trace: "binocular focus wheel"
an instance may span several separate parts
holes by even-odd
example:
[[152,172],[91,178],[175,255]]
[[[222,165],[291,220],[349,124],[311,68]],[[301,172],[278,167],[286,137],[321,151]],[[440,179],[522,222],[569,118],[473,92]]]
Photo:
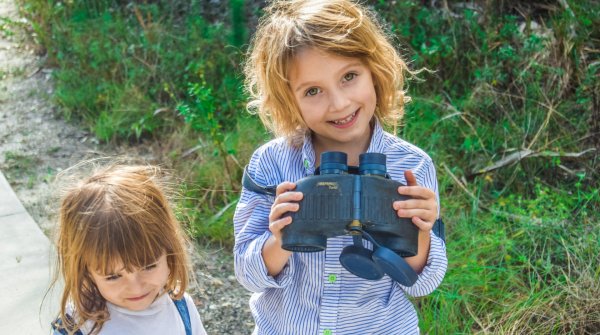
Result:
[[373,253],[372,257],[375,262],[386,274],[399,283],[405,286],[411,286],[416,282],[418,277],[417,274],[404,259],[390,249],[380,247]]
[[371,250],[355,245],[351,245],[344,248],[339,258],[339,260],[343,267],[351,273],[359,277],[369,280],[378,280],[382,278],[384,274],[382,270],[371,257]]

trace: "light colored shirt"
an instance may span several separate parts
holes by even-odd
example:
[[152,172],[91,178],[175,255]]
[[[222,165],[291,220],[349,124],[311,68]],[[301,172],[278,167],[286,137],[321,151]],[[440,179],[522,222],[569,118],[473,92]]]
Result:
[[[163,335],[167,334],[172,335],[186,335],[185,327],[182,319],[173,301],[168,294],[163,294],[146,309],[141,311],[132,311],[107,302],[107,306],[110,318],[103,326],[99,335]],[[188,309],[191,326],[193,335],[206,335],[206,332],[201,321],[198,311],[191,297],[186,293],[184,296]],[[88,334],[93,324],[88,321],[81,331],[85,334]],[[68,312],[72,315],[72,310]]]
[[[440,284],[446,272],[447,262],[445,243],[432,232],[430,249],[426,265],[413,286],[405,287],[385,276],[377,282],[363,279],[348,272],[338,261],[343,248],[353,243],[350,236],[333,237],[327,240],[327,249],[322,252],[306,253],[294,252],[283,270],[275,277],[269,276],[262,256],[262,247],[270,236],[268,217],[274,197],[253,192],[243,188],[234,217],[235,242],[234,251],[236,277],[243,286],[254,293],[249,301],[256,326],[253,334],[268,335],[309,334],[328,335],[359,334],[419,334],[417,312],[406,295],[415,297],[429,294]],[[277,138],[255,150],[248,166],[248,173],[260,186],[277,185],[285,181],[293,182],[315,173],[315,155],[311,140],[307,134],[301,147],[295,149],[283,138]],[[419,148],[388,133],[376,121],[368,151],[386,154],[387,171],[393,179],[406,184],[403,171],[412,170],[419,184],[434,191],[439,203],[438,186],[434,164],[429,156]],[[362,241],[366,247],[373,248],[369,242]]]

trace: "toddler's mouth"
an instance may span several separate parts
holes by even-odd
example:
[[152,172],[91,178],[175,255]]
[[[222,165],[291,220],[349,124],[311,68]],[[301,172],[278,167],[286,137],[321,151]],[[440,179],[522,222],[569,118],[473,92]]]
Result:
[[143,299],[151,293],[147,293],[141,296],[135,297],[126,298],[128,299],[126,300],[133,301],[138,301]]
[[356,111],[346,117],[342,119],[335,120],[329,121],[331,123],[337,126],[344,126],[350,124],[355,118],[358,113],[358,110],[356,110]]

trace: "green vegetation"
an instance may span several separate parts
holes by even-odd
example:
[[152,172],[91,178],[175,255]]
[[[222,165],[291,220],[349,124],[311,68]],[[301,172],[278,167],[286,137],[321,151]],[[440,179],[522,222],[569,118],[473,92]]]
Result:
[[38,159],[33,156],[22,155],[11,151],[4,152],[4,163],[0,167],[6,174],[9,178],[14,179],[22,179],[27,178],[26,185],[30,189],[36,177],[34,172],[35,168],[35,165],[39,163]]
[[[556,2],[466,2],[440,1],[437,8],[419,1],[369,1],[401,46],[413,69],[427,68],[408,87],[412,98],[398,135],[426,150],[437,164],[443,216],[447,224],[449,269],[443,284],[430,296],[418,299],[422,331],[429,333],[591,334],[600,332],[600,163],[600,86],[599,82],[600,6],[595,0],[575,1],[565,0]],[[268,138],[257,119],[245,113],[240,68],[244,47],[261,9],[241,0],[230,0],[222,17],[212,15],[210,5],[192,1],[157,1],[141,4],[104,0],[92,2],[20,0],[39,42],[46,50],[49,64],[55,67],[55,99],[62,107],[65,117],[79,120],[103,141],[136,141],[147,137],[164,144],[166,156],[184,179],[179,212],[195,238],[230,246],[232,242],[231,219],[240,188],[241,172],[253,149]],[[11,165],[24,160],[6,157]],[[0,28],[7,34],[6,22]]]
[[599,115],[598,53],[588,52],[599,43],[598,20],[600,9],[597,3],[573,4],[570,8],[532,4],[486,6],[476,3],[470,8],[431,9],[406,0],[397,6],[383,1],[376,7],[394,32],[417,68],[425,67],[436,72],[420,75],[425,81],[412,83],[409,92],[415,100],[408,108],[401,136],[419,145],[432,155],[438,166],[444,217],[449,229],[448,253],[450,269],[444,283],[433,295],[421,300],[422,329],[443,333],[467,333],[592,334],[600,331],[600,255],[600,197],[598,193],[598,123]]

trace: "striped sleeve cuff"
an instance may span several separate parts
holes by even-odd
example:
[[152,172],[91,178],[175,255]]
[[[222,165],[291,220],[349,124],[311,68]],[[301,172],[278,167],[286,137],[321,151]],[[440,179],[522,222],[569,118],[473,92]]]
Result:
[[262,254],[262,249],[267,240],[271,237],[271,232],[267,231],[262,235],[258,237],[249,243],[247,249],[241,257],[244,258],[236,262],[236,268],[243,270],[238,273],[238,280],[249,290],[255,292],[262,292],[268,288],[282,288],[291,284],[293,279],[293,267],[294,257],[290,257],[288,263],[276,277],[269,276]]
[[431,231],[430,233],[431,239],[430,248],[427,263],[414,285],[407,287],[399,284],[408,295],[415,297],[424,296],[429,294],[435,290],[443,280],[447,267],[446,247],[444,241],[438,237]]

